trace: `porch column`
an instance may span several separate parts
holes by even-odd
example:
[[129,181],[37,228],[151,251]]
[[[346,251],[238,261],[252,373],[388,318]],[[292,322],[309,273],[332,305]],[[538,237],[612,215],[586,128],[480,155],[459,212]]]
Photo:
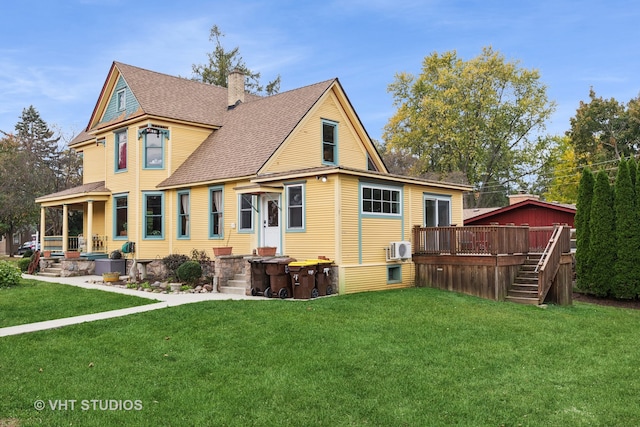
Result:
[[86,251],[90,253],[93,252],[93,201],[89,199],[88,203],[87,214],[87,233],[85,237],[86,247]]
[[46,214],[45,207],[41,205],[40,214],[40,248],[41,252],[45,250],[45,236],[46,224],[45,220],[46,218]]
[[62,238],[62,249],[63,253],[68,251],[68,205],[64,203],[63,207],[63,211]]

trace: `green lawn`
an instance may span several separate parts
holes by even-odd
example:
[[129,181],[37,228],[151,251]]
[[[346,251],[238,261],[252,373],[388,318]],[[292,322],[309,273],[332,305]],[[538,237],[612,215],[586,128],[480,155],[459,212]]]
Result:
[[[489,301],[431,289],[411,289],[400,291],[366,293],[307,301],[226,301],[191,304],[87,324],[0,339],[0,417],[19,420],[20,425],[251,426],[431,426],[435,425],[496,426],[602,425],[625,426],[640,424],[640,348],[640,312],[581,304],[566,308],[550,306],[546,309]],[[77,401],[73,408],[51,410],[57,399]],[[103,405],[137,406],[135,410],[100,410],[100,400]],[[47,407],[39,412],[33,406],[40,399]]]
[[17,325],[105,311],[153,303],[153,300],[96,290],[92,290],[66,285],[23,279],[20,286],[8,288],[0,288],[0,328]]

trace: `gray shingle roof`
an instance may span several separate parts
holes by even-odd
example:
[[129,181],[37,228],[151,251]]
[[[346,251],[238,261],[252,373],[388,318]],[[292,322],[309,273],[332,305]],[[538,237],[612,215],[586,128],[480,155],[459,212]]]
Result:
[[337,79],[332,79],[326,81],[241,104],[232,109],[226,110],[226,97],[224,101],[225,110],[221,129],[214,131],[169,178],[159,184],[159,187],[179,186],[228,178],[255,175],[258,171],[293,130],[300,121]]

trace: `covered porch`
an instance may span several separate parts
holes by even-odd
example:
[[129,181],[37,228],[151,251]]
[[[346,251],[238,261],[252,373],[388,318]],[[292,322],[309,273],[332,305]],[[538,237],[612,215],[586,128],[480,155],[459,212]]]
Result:
[[[95,182],[37,198],[36,203],[40,204],[40,246],[43,253],[49,251],[53,254],[61,255],[72,252],[82,253],[85,257],[96,257],[105,256],[108,251],[108,237],[105,232],[106,205],[111,196],[111,192],[104,187],[104,182]],[[82,232],[77,235],[70,235],[69,218],[72,211],[82,211]],[[61,223],[52,230],[47,228],[48,218],[52,211],[58,211],[55,215],[61,217]]]

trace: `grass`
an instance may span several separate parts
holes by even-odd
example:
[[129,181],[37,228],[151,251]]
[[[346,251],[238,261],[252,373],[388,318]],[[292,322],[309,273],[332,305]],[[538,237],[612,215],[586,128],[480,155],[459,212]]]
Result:
[[148,299],[94,290],[85,289],[67,285],[22,279],[20,286],[8,288],[0,288],[0,328],[17,325],[86,314],[148,304],[155,302]]
[[[301,302],[283,301],[213,301],[175,307],[92,323],[0,339],[0,418],[15,419],[23,426],[39,425],[236,426],[319,426],[515,425],[539,426],[558,425],[639,425],[640,411],[636,398],[640,394],[638,332],[640,328],[640,312],[585,304],[547,309],[488,301],[432,289],[411,289],[400,291],[366,293]],[[90,399],[139,402],[140,410],[108,410],[92,409]],[[54,399],[77,400],[75,410],[51,410]],[[37,412],[34,407],[36,400],[43,400],[48,408]],[[87,411],[79,405],[85,400]]]

